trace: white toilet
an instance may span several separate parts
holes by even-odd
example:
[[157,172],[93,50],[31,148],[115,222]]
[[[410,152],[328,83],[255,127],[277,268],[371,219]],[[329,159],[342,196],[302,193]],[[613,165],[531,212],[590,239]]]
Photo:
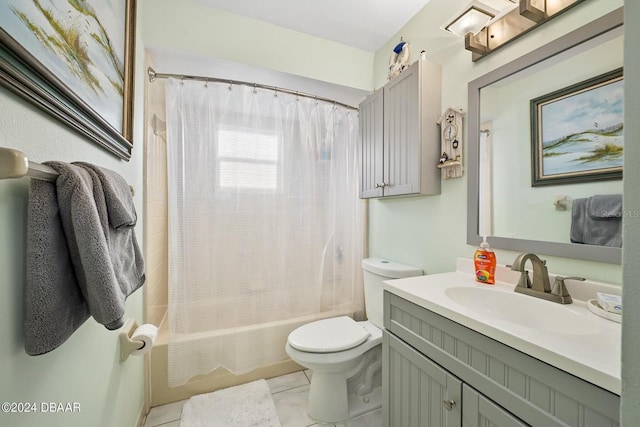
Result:
[[344,421],[381,406],[381,349],[383,322],[383,280],[423,275],[421,269],[377,258],[369,258],[362,261],[364,280],[365,307],[368,321],[358,322],[346,316],[321,320],[304,325],[290,333],[286,347],[286,353],[297,363],[312,370],[312,375],[308,405],[308,413],[314,420],[327,423]]

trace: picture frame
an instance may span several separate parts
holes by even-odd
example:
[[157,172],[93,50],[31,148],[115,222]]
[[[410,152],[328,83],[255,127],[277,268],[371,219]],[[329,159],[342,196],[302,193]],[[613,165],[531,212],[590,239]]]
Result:
[[623,131],[623,69],[619,68],[531,100],[530,104],[531,120],[532,186],[555,185],[617,179],[622,179],[624,150]]
[[0,84],[123,160],[129,160],[132,151],[136,7],[136,0],[7,0],[0,5]]

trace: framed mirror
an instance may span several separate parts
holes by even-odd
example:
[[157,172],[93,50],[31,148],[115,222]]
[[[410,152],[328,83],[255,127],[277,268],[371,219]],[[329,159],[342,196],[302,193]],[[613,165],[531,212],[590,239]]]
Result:
[[[621,174],[603,174],[592,179],[556,180],[547,185],[536,184],[533,158],[539,163],[542,155],[534,152],[540,117],[531,110],[539,105],[539,99],[556,99],[555,94],[594,93],[598,82],[611,82],[610,76],[621,72],[623,61],[623,10],[620,8],[469,83],[468,121],[469,163],[467,244],[479,245],[482,235],[487,235],[491,246],[495,248],[617,264],[621,264],[621,247],[573,243],[570,234],[572,215],[572,203],[598,194],[622,194]],[[622,123],[603,125],[605,113],[598,113],[598,119],[589,118],[589,133],[594,129],[607,133],[617,132],[618,144],[623,145]],[[607,86],[603,90],[608,92],[600,103],[621,102],[622,87]],[[570,125],[576,118],[566,118],[561,121],[565,135],[574,135]],[[584,115],[587,110],[581,107],[573,110]],[[545,118],[550,125],[554,116],[548,114]],[[621,165],[622,146],[617,160]],[[565,95],[562,102],[569,105]],[[581,168],[589,168],[581,161]],[[577,86],[583,88],[581,92],[576,91]]]

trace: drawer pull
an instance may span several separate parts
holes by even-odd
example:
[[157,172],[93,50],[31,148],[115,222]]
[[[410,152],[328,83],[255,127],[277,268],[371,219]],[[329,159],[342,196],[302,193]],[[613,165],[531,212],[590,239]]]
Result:
[[452,400],[444,400],[443,403],[444,406],[447,411],[452,411],[454,406],[455,406],[456,402]]

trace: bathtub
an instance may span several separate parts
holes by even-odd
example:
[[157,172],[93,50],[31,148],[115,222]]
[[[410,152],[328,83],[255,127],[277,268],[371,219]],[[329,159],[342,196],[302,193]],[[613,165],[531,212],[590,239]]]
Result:
[[299,317],[280,321],[256,325],[252,327],[232,328],[220,331],[183,334],[179,336],[180,341],[197,340],[206,340],[213,336],[251,333],[251,328],[258,330],[269,328],[272,335],[279,337],[278,340],[282,341],[282,349],[283,359],[279,362],[261,367],[241,375],[235,375],[222,367],[208,374],[194,377],[185,385],[178,387],[168,387],[168,341],[169,335],[166,314],[160,324],[158,336],[151,352],[148,375],[150,387],[149,394],[151,407],[187,399],[194,395],[211,392],[220,389],[246,383],[254,380],[271,378],[305,369],[288,358],[284,350],[284,344],[289,333],[296,328],[311,321],[344,315],[353,315],[352,311],[344,309],[332,311],[316,315]]

